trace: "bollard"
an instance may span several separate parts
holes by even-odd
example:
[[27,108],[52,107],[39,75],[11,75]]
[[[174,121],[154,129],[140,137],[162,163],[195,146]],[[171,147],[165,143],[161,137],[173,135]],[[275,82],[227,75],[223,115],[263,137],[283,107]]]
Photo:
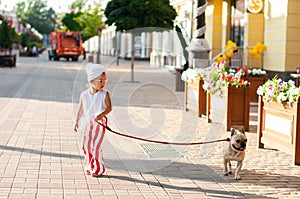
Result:
[[176,68],[176,74],[175,78],[176,88],[175,90],[181,92],[179,91],[184,91],[185,83],[182,79],[181,81],[181,76],[184,70],[183,68]]
[[91,63],[95,62],[93,60],[93,55],[89,55],[88,58],[88,62],[93,62]]

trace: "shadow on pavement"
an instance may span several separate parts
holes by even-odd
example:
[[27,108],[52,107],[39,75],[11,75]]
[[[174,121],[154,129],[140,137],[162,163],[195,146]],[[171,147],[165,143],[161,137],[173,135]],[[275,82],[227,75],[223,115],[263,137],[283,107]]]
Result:
[[67,154],[59,153],[43,151],[39,150],[29,149],[19,147],[15,147],[9,146],[0,145],[0,149],[14,151],[22,152],[27,153],[40,155],[44,156],[59,157],[65,158],[78,159],[82,160],[83,158],[84,157],[79,155]]
[[[225,183],[238,183],[249,184],[246,186],[256,185],[265,186],[268,188],[278,188],[278,186],[286,187],[295,191],[300,191],[300,185],[299,187],[300,178],[295,176],[277,174],[270,171],[269,173],[263,172],[259,172],[252,170],[243,170],[243,178],[240,182],[233,179],[223,178],[221,174],[214,172],[221,169],[219,167],[213,168],[216,166],[209,166],[202,164],[197,164],[177,162],[170,162],[170,164],[164,168],[149,173],[154,175],[158,175],[166,177],[182,179],[190,179],[194,181]],[[153,186],[162,187],[167,189],[171,189],[202,192],[213,194],[210,196],[218,197],[220,193],[223,199],[225,194],[229,198],[242,195],[242,193],[233,191],[229,192],[212,189],[201,189],[194,187],[189,187],[162,183],[158,181],[141,180],[131,177],[125,176],[107,175],[100,178],[112,178],[131,182],[147,184]],[[46,156],[66,158],[82,160],[83,156],[79,155],[59,153],[50,152],[38,150],[15,147],[0,145],[0,149],[34,154]],[[122,164],[127,161],[132,161],[132,164],[141,164],[141,160],[124,160],[120,161],[118,160],[106,159],[108,162],[116,164]],[[246,194],[246,197],[253,198],[257,197],[262,198],[273,198],[264,196],[257,194]],[[117,170],[136,172],[142,175],[144,174],[136,170],[125,167]],[[154,164],[159,164],[159,162],[168,160],[142,160]],[[290,183],[290,187],[286,185]]]
[[[152,186],[161,187],[165,189],[169,189],[185,191],[190,191],[209,194],[210,197],[217,198],[257,198],[258,196],[253,194],[247,194],[247,196],[240,192],[236,191],[228,191],[212,189],[203,188],[195,187],[190,187],[177,185],[173,185],[159,182],[160,181],[150,181],[146,180],[146,181],[131,177],[126,176],[122,176],[110,175],[108,176],[102,176],[101,178],[117,179],[120,180],[132,182],[136,183],[149,185]],[[272,199],[272,197],[259,196],[260,199],[261,198],[270,198]],[[140,175],[144,175],[142,174],[140,173]]]

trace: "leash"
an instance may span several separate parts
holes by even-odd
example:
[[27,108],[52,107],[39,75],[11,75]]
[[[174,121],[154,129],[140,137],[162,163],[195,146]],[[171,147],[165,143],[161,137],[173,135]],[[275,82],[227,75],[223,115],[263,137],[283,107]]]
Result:
[[153,140],[137,137],[130,135],[125,134],[112,130],[107,124],[108,119],[107,118],[105,115],[104,117],[106,121],[104,125],[96,120],[96,122],[109,131],[113,133],[121,136],[138,140],[149,142],[161,144],[179,145],[194,145],[207,144],[211,143],[227,141],[228,143],[230,140],[230,138],[216,140],[203,142],[193,142],[189,143],[185,142],[171,142],[163,141]]

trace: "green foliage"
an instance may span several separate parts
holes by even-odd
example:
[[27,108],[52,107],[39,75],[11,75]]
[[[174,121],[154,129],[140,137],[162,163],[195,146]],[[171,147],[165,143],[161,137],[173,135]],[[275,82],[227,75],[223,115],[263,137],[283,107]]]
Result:
[[66,27],[65,30],[76,31],[82,31],[83,41],[85,41],[94,36],[98,35],[98,30],[104,27],[105,25],[103,21],[102,20],[101,10],[99,5],[97,5],[93,8],[89,7],[83,12],[79,11],[76,13],[68,13],[62,17],[61,22],[62,20],[62,25]]
[[29,34],[21,34],[20,39],[21,40],[20,43],[23,47],[29,46],[30,40]]
[[74,9],[79,9],[77,10],[81,11],[83,4],[83,0],[76,0],[71,4],[71,8]]
[[20,35],[20,43],[22,46],[23,47],[27,47],[32,48],[34,46],[38,47],[42,47],[43,46],[42,42],[38,39],[37,40],[34,36],[33,38],[32,35],[28,33],[24,33]]
[[45,0],[28,0],[28,2],[23,1],[16,4],[16,12],[17,16],[21,21],[24,26],[27,22],[29,24],[36,29],[39,33],[44,34],[48,34],[52,31],[54,30],[56,21],[56,15],[55,11],[51,8],[47,9],[47,1]]
[[12,45],[17,38],[17,35],[14,28],[10,27],[9,22],[6,18],[3,18],[0,27],[0,44],[1,48],[5,48],[7,49],[12,47]]
[[67,13],[62,17],[61,22],[64,27],[65,25],[65,29],[67,30],[74,31],[81,31],[83,28],[75,19],[81,16],[79,15],[82,15],[82,12],[78,11],[80,12],[74,13],[75,12]]
[[98,30],[102,29],[105,25],[103,21],[102,20],[102,16],[100,12],[101,10],[99,4],[92,9],[90,7],[83,12],[83,14],[73,20],[77,21],[83,28],[83,33],[82,33],[84,42],[86,40],[87,40],[92,37],[98,35]]
[[29,46],[31,49],[33,46],[37,46],[35,47],[39,48],[43,47],[43,44],[40,42],[38,41],[34,41],[30,43]]
[[175,9],[169,4],[169,0],[112,0],[108,2],[108,3],[104,13],[107,18],[106,24],[110,25],[115,24],[117,31],[125,31],[137,28],[148,27],[154,27],[165,28],[169,29],[173,27],[173,21],[177,15]]

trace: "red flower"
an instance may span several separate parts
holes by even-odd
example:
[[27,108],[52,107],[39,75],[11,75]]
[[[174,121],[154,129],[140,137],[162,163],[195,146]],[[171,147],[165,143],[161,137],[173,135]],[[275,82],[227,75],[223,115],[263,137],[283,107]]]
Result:
[[246,66],[240,66],[237,68],[237,72],[241,71],[246,75],[244,76],[249,76],[248,70],[248,66],[244,65]]

